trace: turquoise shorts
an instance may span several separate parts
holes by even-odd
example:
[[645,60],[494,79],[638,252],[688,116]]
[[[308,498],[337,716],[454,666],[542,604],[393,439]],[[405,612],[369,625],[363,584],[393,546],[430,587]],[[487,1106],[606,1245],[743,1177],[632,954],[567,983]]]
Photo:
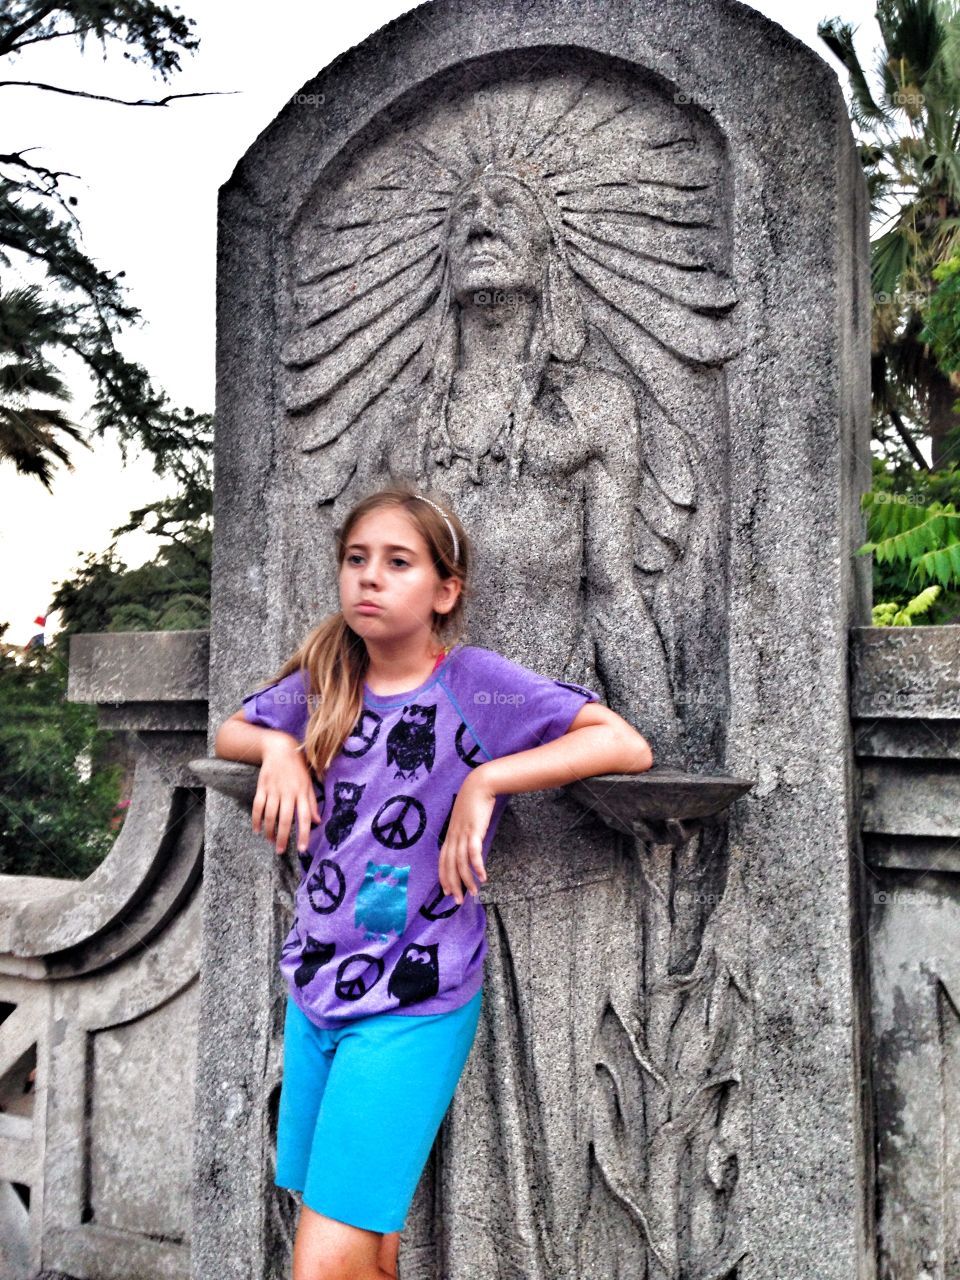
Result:
[[433,1015],[380,1014],[353,1020],[333,1030],[317,1027],[288,996],[285,1021],[283,1074],[278,1119],[276,1186],[303,1192],[303,1203],[316,1212],[360,1228],[383,1233],[402,1230],[415,1191],[441,1123],[451,1101],[474,1040],[483,994],[482,987],[465,1006]]

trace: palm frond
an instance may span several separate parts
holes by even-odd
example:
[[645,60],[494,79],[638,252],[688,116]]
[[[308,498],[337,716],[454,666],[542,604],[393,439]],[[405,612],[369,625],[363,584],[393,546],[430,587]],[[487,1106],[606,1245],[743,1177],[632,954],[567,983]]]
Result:
[[818,35],[847,70],[852,94],[851,110],[857,123],[864,128],[873,123],[890,123],[891,115],[875,101],[853,43],[854,28],[848,23],[844,23],[838,16],[820,21],[817,30]]

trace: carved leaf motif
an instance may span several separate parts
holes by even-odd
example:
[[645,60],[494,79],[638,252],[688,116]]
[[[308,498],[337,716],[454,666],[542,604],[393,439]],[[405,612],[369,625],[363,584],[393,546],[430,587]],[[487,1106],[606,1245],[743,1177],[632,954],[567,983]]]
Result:
[[[643,1232],[659,1274],[672,1280],[726,1276],[742,1255],[729,1232],[710,1232],[711,1221],[721,1220],[737,1177],[736,1128],[722,1125],[731,1096],[741,1083],[739,1060],[740,1034],[748,996],[745,984],[735,976],[736,961],[726,962],[727,939],[734,926],[733,905],[738,883],[732,877],[727,896],[707,922],[697,963],[688,975],[661,972],[648,987],[645,1023],[649,1030],[646,1044],[641,1049],[620,1016],[609,1005],[602,1020],[597,1041],[597,1084],[594,1097],[594,1154],[607,1186]],[[645,872],[648,948],[665,962],[669,952],[663,889],[654,876]],[[718,1197],[718,1207],[696,1205],[705,1194]],[[696,1218],[701,1225],[695,1233],[685,1226]],[[643,1119],[650,1132],[639,1132]]]

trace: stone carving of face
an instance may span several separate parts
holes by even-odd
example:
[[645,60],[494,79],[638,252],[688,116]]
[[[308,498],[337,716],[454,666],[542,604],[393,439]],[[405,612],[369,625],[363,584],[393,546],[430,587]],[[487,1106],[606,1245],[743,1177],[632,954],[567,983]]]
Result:
[[521,182],[499,173],[480,176],[465,189],[452,208],[448,226],[447,250],[453,293],[462,302],[476,301],[475,294],[489,294],[495,291],[523,293],[540,297],[545,256],[550,242],[550,232],[533,196]]

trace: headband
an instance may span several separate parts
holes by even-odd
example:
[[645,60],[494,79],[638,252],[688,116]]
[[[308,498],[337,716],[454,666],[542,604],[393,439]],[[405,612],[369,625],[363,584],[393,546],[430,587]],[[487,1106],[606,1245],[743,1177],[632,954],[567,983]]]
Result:
[[459,559],[459,545],[457,536],[451,521],[443,510],[436,503],[420,494],[414,494],[413,496],[431,505],[442,517],[446,523],[451,535],[453,543],[454,555],[454,564],[458,563]]

